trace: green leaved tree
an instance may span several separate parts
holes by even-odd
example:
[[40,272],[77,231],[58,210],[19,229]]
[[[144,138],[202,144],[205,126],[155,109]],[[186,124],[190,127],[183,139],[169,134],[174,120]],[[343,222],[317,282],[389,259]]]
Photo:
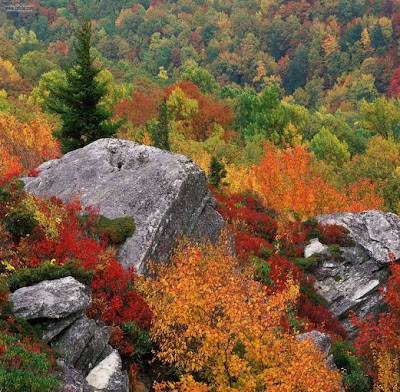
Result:
[[150,124],[149,129],[152,141],[154,146],[161,149],[169,151],[170,150],[169,133],[169,128],[170,116],[169,109],[167,103],[166,96],[163,100],[158,106],[159,114],[156,122]]
[[52,112],[59,114],[62,122],[62,127],[54,132],[54,136],[61,141],[63,153],[85,146],[98,139],[113,136],[121,125],[122,121],[114,123],[110,121],[112,113],[99,104],[107,93],[107,84],[99,80],[98,75],[102,69],[94,65],[95,58],[92,52],[92,30],[91,23],[86,20],[81,23],[77,31],[74,49],[76,57],[75,64],[66,71],[66,84],[51,86],[47,108]]

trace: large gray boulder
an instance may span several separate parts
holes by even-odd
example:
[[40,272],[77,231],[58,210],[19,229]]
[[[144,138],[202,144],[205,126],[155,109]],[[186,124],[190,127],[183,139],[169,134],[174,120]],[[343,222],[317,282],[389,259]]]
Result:
[[340,247],[340,254],[324,255],[321,262],[314,266],[313,274],[316,278],[315,288],[327,300],[329,308],[349,332],[350,337],[355,337],[356,330],[348,316],[349,311],[353,310],[359,317],[364,317],[370,314],[374,316],[385,310],[385,304],[382,300],[382,295],[378,288],[385,284],[390,272],[388,267],[389,259],[389,252],[393,253],[398,260],[400,256],[400,218],[394,214],[374,210],[358,213],[336,213],[317,216],[318,221],[322,223],[341,225],[348,229],[350,235],[354,241],[354,246]]
[[54,280],[47,280],[31,286],[21,288],[17,290],[9,296],[10,300],[13,304],[13,311],[15,315],[26,320],[45,318],[52,319],[58,319],[67,317],[74,313],[86,310],[91,304],[91,292],[90,288],[80,283],[72,277],[65,277],[65,278]]
[[151,259],[163,261],[167,260],[176,238],[183,234],[197,240],[205,237],[213,241],[217,240],[224,225],[223,218],[214,210],[216,202],[209,190],[204,172],[187,157],[128,141],[115,139],[100,139],[81,149],[70,152],[59,159],[46,162],[39,167],[40,174],[33,178],[23,178],[26,191],[45,198],[56,196],[66,201],[72,197],[79,197],[84,206],[92,206],[99,209],[100,213],[108,218],[133,217],[136,224],[136,231],[119,249],[118,260],[126,267],[134,265],[140,273],[146,271],[147,261]]

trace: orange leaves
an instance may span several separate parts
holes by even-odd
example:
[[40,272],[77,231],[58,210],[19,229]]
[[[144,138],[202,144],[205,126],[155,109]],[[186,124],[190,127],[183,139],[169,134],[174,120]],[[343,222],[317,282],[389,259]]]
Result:
[[360,182],[342,190],[333,188],[322,176],[311,168],[311,155],[301,147],[297,146],[291,149],[281,150],[270,143],[266,143],[264,150],[265,155],[259,166],[255,166],[250,173],[248,187],[256,192],[263,198],[265,205],[278,211],[294,211],[302,217],[313,216],[323,213],[338,211],[359,211],[367,209],[380,208],[383,203],[382,199],[375,194],[376,185],[366,180]]
[[11,157],[4,148],[0,147],[0,186],[6,185],[12,178],[20,176],[23,170],[20,160],[16,157]]
[[253,273],[252,268],[242,269],[229,253],[227,243],[222,242],[215,249],[211,245],[192,247],[188,245],[181,245],[168,266],[157,267],[158,276],[156,280],[148,279],[141,285],[154,316],[152,338],[159,348],[158,358],[183,370],[179,381],[156,385],[156,391],[193,391],[200,392],[217,391],[221,392],[262,390],[273,392],[305,390],[331,392],[340,390],[340,375],[327,368],[320,353],[307,341],[299,342],[280,328],[280,322],[289,305],[294,303],[299,293],[299,287],[289,280],[286,288],[268,297],[264,286],[252,279]]
[[231,107],[209,99],[203,95],[195,84],[187,81],[184,81],[179,83],[169,85],[166,89],[166,93],[168,97],[177,89],[181,89],[186,99],[196,100],[198,104],[198,109],[191,118],[191,122],[190,126],[192,134],[188,136],[193,139],[198,140],[204,140],[214,132],[214,125],[219,124],[226,130],[228,129],[233,118],[233,113]]
[[25,168],[33,168],[37,166],[47,159],[54,159],[60,155],[59,146],[52,135],[52,129],[48,121],[42,116],[38,116],[33,120],[28,123],[24,123],[19,121],[13,116],[9,114],[0,115],[0,147],[9,155],[18,158]]

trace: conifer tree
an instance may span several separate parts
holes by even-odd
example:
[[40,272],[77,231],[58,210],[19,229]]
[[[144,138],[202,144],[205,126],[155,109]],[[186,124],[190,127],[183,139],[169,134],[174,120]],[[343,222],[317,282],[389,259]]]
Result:
[[164,96],[163,102],[158,106],[159,112],[157,122],[151,125],[150,130],[151,138],[155,147],[165,150],[170,151],[169,134],[169,117],[170,117],[166,99]]
[[218,188],[222,180],[226,177],[227,173],[226,168],[225,170],[225,165],[216,158],[217,157],[212,157],[210,165],[209,176],[209,183],[217,188]]
[[101,101],[107,93],[106,83],[100,82],[97,77],[101,69],[94,65],[95,58],[91,52],[92,44],[92,27],[89,21],[85,19],[77,30],[74,48],[76,57],[75,64],[66,71],[66,85],[58,85],[51,88],[48,100],[48,106],[49,110],[60,115],[62,123],[61,129],[55,131],[54,136],[61,141],[62,149],[64,153],[84,146],[100,138],[110,137],[114,135],[122,122],[113,123],[109,121],[113,114],[101,106]]

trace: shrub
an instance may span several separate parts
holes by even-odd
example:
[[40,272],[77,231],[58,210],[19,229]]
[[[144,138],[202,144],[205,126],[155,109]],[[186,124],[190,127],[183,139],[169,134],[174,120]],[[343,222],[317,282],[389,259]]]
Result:
[[61,265],[54,264],[48,261],[42,263],[35,268],[24,268],[19,270],[9,277],[8,281],[10,289],[13,292],[19,288],[32,285],[40,282],[44,280],[52,280],[70,276],[72,276],[76,279],[84,284],[89,285],[96,271],[89,270],[85,270],[77,260],[68,260],[65,264]]
[[5,278],[0,278],[0,315],[6,314],[10,314],[9,313],[11,309],[11,304],[8,299],[9,291],[9,287]]
[[260,258],[256,257],[252,259],[256,266],[255,275],[256,280],[257,280],[268,286],[272,286],[274,285],[274,281],[271,277],[271,268],[270,264],[266,261]]
[[24,237],[31,234],[38,223],[31,212],[25,209],[20,207],[15,208],[11,209],[5,219],[5,229],[17,238]]
[[135,230],[135,225],[134,221],[132,217],[121,217],[113,219],[110,219],[104,216],[99,216],[99,218],[95,228],[96,234],[101,238],[107,239],[115,244],[122,244],[125,240],[133,235]]
[[0,390],[10,392],[52,392],[58,385],[56,378],[50,374],[51,370],[51,364],[45,353],[41,349],[38,343],[32,342],[30,338],[25,336],[22,340],[16,335],[8,333],[4,330],[0,330]]
[[342,370],[343,374],[343,383],[347,392],[370,392],[369,380],[368,376],[363,372],[357,356],[355,355],[356,351],[350,342],[335,342],[332,349],[333,357],[335,363],[338,368]]
[[139,328],[134,322],[130,321],[122,324],[122,329],[125,335],[128,335],[132,340],[134,347],[134,358],[138,363],[142,362],[144,358],[149,356],[151,354],[152,344],[148,330]]

